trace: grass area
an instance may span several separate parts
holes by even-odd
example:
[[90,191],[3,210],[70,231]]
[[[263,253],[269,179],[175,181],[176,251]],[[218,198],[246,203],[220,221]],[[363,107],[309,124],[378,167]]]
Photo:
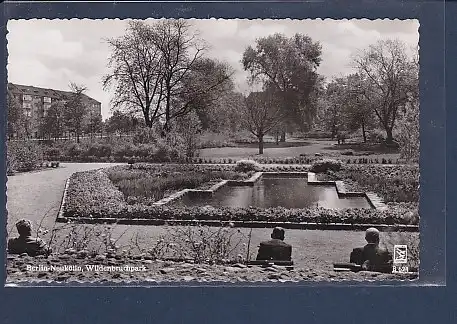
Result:
[[371,154],[395,154],[399,153],[399,148],[388,147],[384,145],[380,144],[364,143],[347,143],[345,144],[340,144],[329,146],[324,149],[328,150],[332,150],[339,151],[351,150],[355,152],[365,152]]
[[229,169],[201,168],[192,165],[174,166],[165,165],[154,167],[139,164],[131,168],[128,166],[121,166],[108,169],[106,172],[109,178],[118,189],[123,193],[125,198],[145,198],[156,201],[161,199],[170,191],[176,191],[184,189],[193,189],[198,188],[212,181],[229,180],[239,180],[248,178],[249,174],[241,172],[237,172]]
[[[303,142],[278,142],[280,143],[272,142],[264,142],[264,149],[275,148],[288,148],[303,147],[311,145],[313,143],[301,141]],[[258,149],[258,143],[237,143],[236,146],[238,148],[253,148]]]
[[[379,145],[366,145],[362,143],[356,144],[335,145],[337,141],[327,140],[316,140],[314,139],[306,141],[294,139],[290,139],[288,142],[282,143],[278,146],[273,142],[265,143],[263,156],[258,154],[258,146],[256,143],[248,144],[237,144],[236,147],[208,148],[199,150],[199,155],[201,158],[222,159],[243,159],[260,157],[271,158],[294,158],[303,155],[312,157],[317,153],[325,157],[339,158],[345,160],[355,157],[363,156],[364,158],[381,160],[383,159],[395,161],[401,156],[396,149],[386,148]],[[352,150],[352,155],[346,155],[349,150]]]

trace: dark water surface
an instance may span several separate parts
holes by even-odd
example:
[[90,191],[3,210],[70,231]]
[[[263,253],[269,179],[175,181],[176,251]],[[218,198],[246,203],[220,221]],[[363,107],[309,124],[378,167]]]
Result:
[[243,186],[226,186],[215,192],[212,198],[194,197],[185,196],[174,204],[179,206],[201,206],[210,205],[216,207],[248,207],[250,206],[264,208],[274,207],[297,208],[307,208],[315,206],[338,209],[347,208],[372,208],[365,197],[354,197],[339,199],[335,186],[308,185],[306,178],[283,178],[277,177],[271,178],[261,178],[253,187]]

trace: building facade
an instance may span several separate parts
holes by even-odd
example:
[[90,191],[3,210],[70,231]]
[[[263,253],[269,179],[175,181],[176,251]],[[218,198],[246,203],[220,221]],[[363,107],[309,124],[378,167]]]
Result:
[[[20,112],[23,116],[25,121],[24,129],[25,128],[26,137],[37,138],[43,137],[40,133],[40,126],[43,120],[46,116],[49,109],[54,102],[60,101],[64,103],[70,99],[72,92],[41,88],[8,83],[8,91],[13,97],[16,102],[20,107]],[[93,118],[101,118],[101,103],[98,101],[84,94],[82,96],[82,101],[86,109],[84,116],[82,126],[84,130]],[[16,130],[12,136],[15,137],[21,136]]]

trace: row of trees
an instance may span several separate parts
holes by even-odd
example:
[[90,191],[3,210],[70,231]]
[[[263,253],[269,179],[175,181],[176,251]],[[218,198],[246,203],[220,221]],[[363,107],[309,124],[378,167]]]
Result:
[[380,41],[354,56],[352,62],[357,72],[334,80],[325,87],[325,95],[320,98],[319,120],[325,128],[331,131],[333,135],[341,131],[352,132],[360,129],[365,142],[367,130],[378,128],[382,129],[386,134],[385,139],[386,143],[392,143],[394,139],[393,132],[399,121],[410,110],[415,111],[419,103],[419,64],[417,56],[410,57],[404,44],[395,40]]
[[161,126],[163,137],[173,129],[184,131],[235,129],[248,129],[259,140],[259,153],[263,154],[263,136],[274,133],[284,141],[286,131],[297,130],[305,131],[317,126],[331,131],[333,135],[360,130],[365,142],[367,138],[367,132],[375,128],[384,130],[386,143],[394,142],[393,131],[398,122],[418,100],[418,60],[409,56],[404,44],[396,40],[380,41],[353,56],[352,63],[355,73],[327,82],[317,71],[322,59],[322,46],[304,34],[297,34],[289,38],[280,33],[257,39],[255,44],[246,48],[241,59],[244,70],[249,72],[249,84],[262,90],[245,95],[235,92],[232,80],[233,70],[226,64],[206,57],[208,48],[185,20],[162,20],[151,25],[141,22],[130,22],[124,36],[108,41],[113,50],[110,60],[111,72],[103,79],[105,87],[114,89],[113,108],[142,116],[147,127]]
[[[410,57],[403,43],[395,40],[380,41],[353,56],[352,62],[355,73],[328,81],[316,72],[322,61],[322,46],[303,33],[288,37],[282,34],[275,34],[257,39],[254,45],[247,47],[240,59],[243,67],[249,74],[249,85],[260,90],[245,94],[235,91],[232,66],[208,57],[208,46],[186,20],[164,20],[152,24],[136,21],[129,22],[125,34],[120,37],[106,40],[112,51],[109,60],[109,73],[103,77],[103,87],[113,91],[112,105],[113,115],[103,124],[95,117],[86,127],[85,131],[91,133],[98,132],[103,127],[108,132],[130,132],[140,126],[159,129],[162,136],[166,137],[172,132],[178,132],[188,144],[189,154],[196,146],[195,135],[204,130],[216,131],[227,130],[231,131],[248,130],[259,140],[259,153],[263,154],[263,139],[266,134],[274,134],[284,142],[286,132],[294,130],[306,131],[315,127],[324,128],[336,135],[342,132],[360,131],[366,142],[368,130],[383,129],[387,144],[394,141],[394,130],[399,122],[412,122],[419,119],[414,115],[418,110],[418,81],[419,67],[417,57]],[[81,97],[86,89],[72,84],[73,95],[66,103],[60,102],[53,103],[42,126],[43,133],[56,137],[64,126],[79,136],[83,130],[82,125],[84,110]],[[17,125],[24,115],[14,110],[9,110],[8,125]]]
[[[289,39],[278,34],[257,40],[256,49],[249,48],[244,52],[243,61],[245,69],[250,72],[250,80],[261,80],[264,91],[252,93],[247,97],[245,119],[248,123],[247,127],[259,140],[259,154],[263,153],[263,136],[279,127],[283,128],[294,123],[302,130],[315,126],[330,131],[333,136],[360,130],[364,141],[367,142],[367,131],[375,129],[384,130],[386,144],[393,144],[395,127],[405,130],[399,122],[408,124],[413,129],[418,128],[419,82],[419,65],[417,56],[410,57],[404,44],[396,40],[383,40],[354,55],[352,61],[355,73],[335,79],[325,84],[316,71],[320,61],[320,46],[304,36],[297,35]],[[418,130],[417,135],[407,141],[419,142]],[[410,142],[400,144],[411,146]],[[418,144],[413,148],[418,152]],[[404,139],[409,136],[399,135]],[[417,123],[413,125],[407,123]]]

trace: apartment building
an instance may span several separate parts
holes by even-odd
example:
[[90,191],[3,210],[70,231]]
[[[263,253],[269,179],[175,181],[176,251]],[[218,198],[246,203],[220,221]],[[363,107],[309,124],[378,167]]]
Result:
[[[18,85],[19,84],[8,83],[8,90],[20,105],[23,113],[27,121],[27,132],[29,137],[36,138],[40,137],[39,130],[39,126],[42,120],[46,115],[53,102],[58,101],[67,101],[73,93],[66,91],[62,91],[58,90],[41,88],[32,86]],[[101,103],[98,101],[84,94],[83,93],[82,101],[86,108],[86,113],[83,122],[83,127],[89,124],[90,120],[94,117],[101,116]]]

